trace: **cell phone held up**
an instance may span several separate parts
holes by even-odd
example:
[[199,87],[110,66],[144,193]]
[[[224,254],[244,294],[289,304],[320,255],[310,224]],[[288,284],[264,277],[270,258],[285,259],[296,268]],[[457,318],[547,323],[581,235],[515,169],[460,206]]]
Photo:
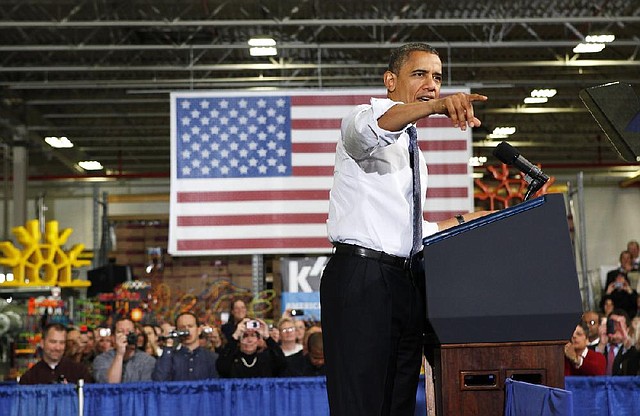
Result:
[[615,327],[616,321],[612,319],[608,319],[607,322],[607,334],[614,334],[616,331],[616,325]]
[[291,316],[294,317],[299,316],[303,316],[304,314],[304,310],[300,309],[292,309],[290,312]]

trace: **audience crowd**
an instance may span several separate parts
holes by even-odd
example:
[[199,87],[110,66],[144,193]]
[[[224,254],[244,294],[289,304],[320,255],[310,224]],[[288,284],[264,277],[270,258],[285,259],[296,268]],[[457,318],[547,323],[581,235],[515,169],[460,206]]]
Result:
[[126,317],[117,318],[111,327],[103,326],[95,328],[79,327],[65,327],[59,324],[47,324],[43,330],[39,351],[40,361],[26,372],[20,379],[20,384],[76,383],[81,378],[86,382],[113,383],[148,381],[181,381],[219,378],[286,377],[324,375],[324,358],[320,324],[293,319],[288,310],[276,325],[269,325],[262,319],[248,318],[246,304],[242,299],[232,301],[229,321],[220,327],[199,322],[199,318],[193,313],[185,312],[178,315],[173,323],[139,325]]
[[[317,323],[311,324],[292,316],[288,310],[275,325],[269,325],[263,320],[247,316],[247,306],[243,300],[237,299],[231,303],[228,321],[219,327],[200,322],[197,316],[189,312],[179,314],[173,323],[138,325],[128,318],[117,318],[112,327],[102,326],[96,328],[76,327],[66,328],[57,323],[48,324],[43,328],[40,346],[40,361],[26,372],[20,379],[20,384],[76,383],[80,378],[88,382],[109,383],[144,381],[197,380],[214,378],[289,377],[317,376],[324,375],[324,358],[321,326]],[[630,241],[619,257],[620,266],[609,272],[601,295],[600,310],[585,311],[564,348],[565,362],[564,375],[594,376],[598,375],[623,376],[640,375],[640,311],[638,293],[640,270],[639,246],[637,241]]]
[[565,375],[575,375],[588,376],[592,375],[627,376],[640,375],[640,322],[638,289],[640,282],[640,270],[639,245],[636,240],[628,241],[627,248],[621,252],[619,258],[620,263],[618,267],[607,274],[605,283],[601,296],[599,311],[586,311],[574,331],[570,341],[565,346]]

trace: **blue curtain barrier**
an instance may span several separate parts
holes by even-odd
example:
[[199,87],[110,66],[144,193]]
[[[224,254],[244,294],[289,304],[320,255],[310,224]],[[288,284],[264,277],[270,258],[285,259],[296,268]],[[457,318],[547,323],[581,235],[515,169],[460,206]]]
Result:
[[63,416],[78,415],[78,397],[75,385],[64,385],[60,384],[48,385],[40,385],[20,386],[16,384],[2,384],[0,387],[0,415],[5,416],[39,415],[54,416]]
[[[184,414],[210,414],[234,416],[241,415],[266,415],[283,416],[292,415],[328,416],[329,412],[326,391],[326,379],[322,377],[306,378],[219,379],[190,382],[147,382],[115,384],[86,384],[83,389],[83,402],[84,416],[112,416],[143,415],[174,416]],[[75,385],[50,385],[22,386],[7,383],[0,385],[0,416],[63,416],[78,415],[79,405],[78,392]],[[425,415],[425,404],[424,379],[422,376],[416,396],[416,415]]]
[[640,415],[640,377],[636,376],[596,377],[581,377],[573,376],[565,378],[565,389],[573,392],[574,414],[582,416],[635,416]]
[[[128,383],[115,385],[99,384],[89,384],[84,387],[84,416],[166,415],[175,416],[182,414],[210,414],[235,416],[240,415],[272,415],[277,416],[298,415],[325,416],[329,415],[326,394],[326,380],[322,378],[274,378],[270,379],[224,379],[193,382],[166,382]],[[565,389],[572,392],[574,414],[584,416],[640,416],[640,377],[566,377]],[[0,416],[69,416],[78,414],[78,393],[74,385],[51,385],[21,386],[9,383],[0,383]],[[416,415],[425,415],[424,377],[422,378],[416,396]]]

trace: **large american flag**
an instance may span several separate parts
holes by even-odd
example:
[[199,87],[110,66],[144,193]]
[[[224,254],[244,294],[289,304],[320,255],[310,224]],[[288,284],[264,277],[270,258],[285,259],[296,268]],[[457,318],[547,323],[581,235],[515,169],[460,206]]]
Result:
[[[174,255],[301,253],[325,253],[331,250],[326,228],[329,193],[332,183],[335,149],[340,133],[341,119],[356,105],[368,103],[371,96],[384,97],[385,90],[364,90],[249,92],[177,92],[171,94],[171,194],[169,252]],[[418,122],[418,136],[429,167],[429,186],[424,216],[431,221],[438,221],[472,209],[473,201],[471,170],[468,163],[471,153],[471,133],[450,127],[450,121],[444,117],[433,117]],[[463,91],[443,90],[442,94]]]

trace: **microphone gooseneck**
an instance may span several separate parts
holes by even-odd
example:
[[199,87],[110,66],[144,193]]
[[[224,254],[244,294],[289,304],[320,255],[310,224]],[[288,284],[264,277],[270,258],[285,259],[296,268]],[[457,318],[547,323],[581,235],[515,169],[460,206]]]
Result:
[[512,146],[508,143],[503,141],[494,149],[493,154],[496,157],[502,162],[510,166],[514,166],[518,169],[525,175],[524,178],[529,185],[528,189],[525,195],[524,200],[528,199],[538,191],[550,179],[538,166],[534,165],[525,158],[521,156],[517,149]]

